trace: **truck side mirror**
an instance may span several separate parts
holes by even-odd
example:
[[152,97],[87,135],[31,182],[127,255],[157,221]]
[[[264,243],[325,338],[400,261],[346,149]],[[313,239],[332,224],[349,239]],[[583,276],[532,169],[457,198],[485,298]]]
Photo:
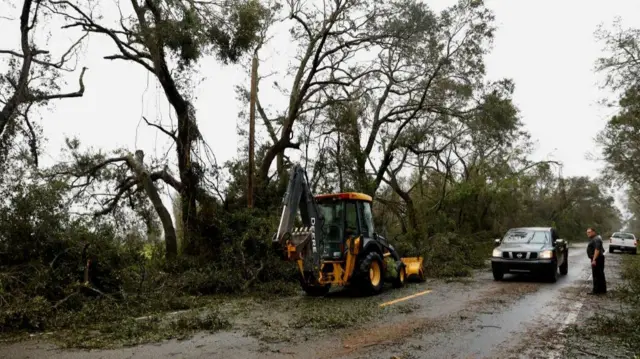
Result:
[[564,244],[566,242],[562,239],[556,239],[556,241],[554,243],[555,246],[559,246]]
[[494,246],[497,247],[500,245],[501,240],[499,239],[494,239]]

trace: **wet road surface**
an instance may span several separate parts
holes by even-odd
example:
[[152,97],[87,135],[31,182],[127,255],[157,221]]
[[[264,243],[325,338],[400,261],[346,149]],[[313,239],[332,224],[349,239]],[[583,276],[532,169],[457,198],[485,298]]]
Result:
[[[401,358],[529,358],[537,357],[544,358],[552,357],[560,350],[558,341],[556,337],[559,330],[576,320],[577,303],[581,303],[589,289],[587,282],[590,278],[591,270],[589,261],[586,257],[586,245],[570,247],[569,256],[569,273],[565,276],[561,276],[556,283],[545,283],[539,278],[517,275],[506,275],[503,282],[494,282],[490,270],[476,275],[475,282],[483,285],[491,295],[473,303],[467,308],[458,313],[461,319],[452,324],[449,328],[437,333],[428,333],[408,338],[401,344],[379,351],[370,351],[357,358],[390,358],[394,356]],[[546,338],[548,332],[552,337]]]
[[[495,282],[489,269],[477,272],[473,279],[456,281],[430,281],[397,290],[389,290],[375,298],[377,305],[385,304],[381,318],[359,328],[339,329],[313,333],[283,342],[261,340],[239,328],[233,331],[197,335],[186,341],[171,341],[124,349],[85,351],[60,351],[48,344],[38,342],[18,343],[0,349],[0,358],[85,358],[90,359],[143,358],[347,358],[387,359],[392,358],[539,358],[559,357],[562,345],[560,331],[567,325],[580,320],[582,305],[590,288],[590,264],[585,252],[585,244],[571,246],[569,256],[569,272],[555,283],[546,283],[539,279],[524,276],[506,275],[504,281]],[[607,253],[607,277],[612,276],[620,255]]]

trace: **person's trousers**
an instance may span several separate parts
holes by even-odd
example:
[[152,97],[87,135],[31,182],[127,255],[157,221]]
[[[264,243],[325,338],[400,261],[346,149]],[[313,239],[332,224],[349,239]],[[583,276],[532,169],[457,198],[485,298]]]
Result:
[[596,265],[592,267],[593,289],[593,293],[606,293],[607,291],[606,280],[604,271],[605,263],[605,257],[601,254],[596,260]]

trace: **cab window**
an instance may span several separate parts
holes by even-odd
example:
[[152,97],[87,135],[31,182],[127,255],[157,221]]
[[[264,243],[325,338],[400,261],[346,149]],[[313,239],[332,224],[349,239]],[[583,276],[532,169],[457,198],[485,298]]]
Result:
[[357,208],[355,202],[347,202],[345,210],[345,230],[347,235],[358,235],[358,227]]
[[362,231],[365,236],[370,238],[373,236],[374,232],[373,217],[371,208],[371,204],[368,202],[360,202],[362,203],[363,225]]

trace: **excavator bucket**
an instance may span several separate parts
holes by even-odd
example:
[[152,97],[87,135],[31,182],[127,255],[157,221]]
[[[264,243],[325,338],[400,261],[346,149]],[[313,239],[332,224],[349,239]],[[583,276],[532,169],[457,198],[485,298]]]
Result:
[[408,280],[416,280],[422,282],[426,280],[423,268],[422,266],[423,262],[423,257],[407,257],[405,258],[401,258],[401,260],[404,264],[407,277]]

